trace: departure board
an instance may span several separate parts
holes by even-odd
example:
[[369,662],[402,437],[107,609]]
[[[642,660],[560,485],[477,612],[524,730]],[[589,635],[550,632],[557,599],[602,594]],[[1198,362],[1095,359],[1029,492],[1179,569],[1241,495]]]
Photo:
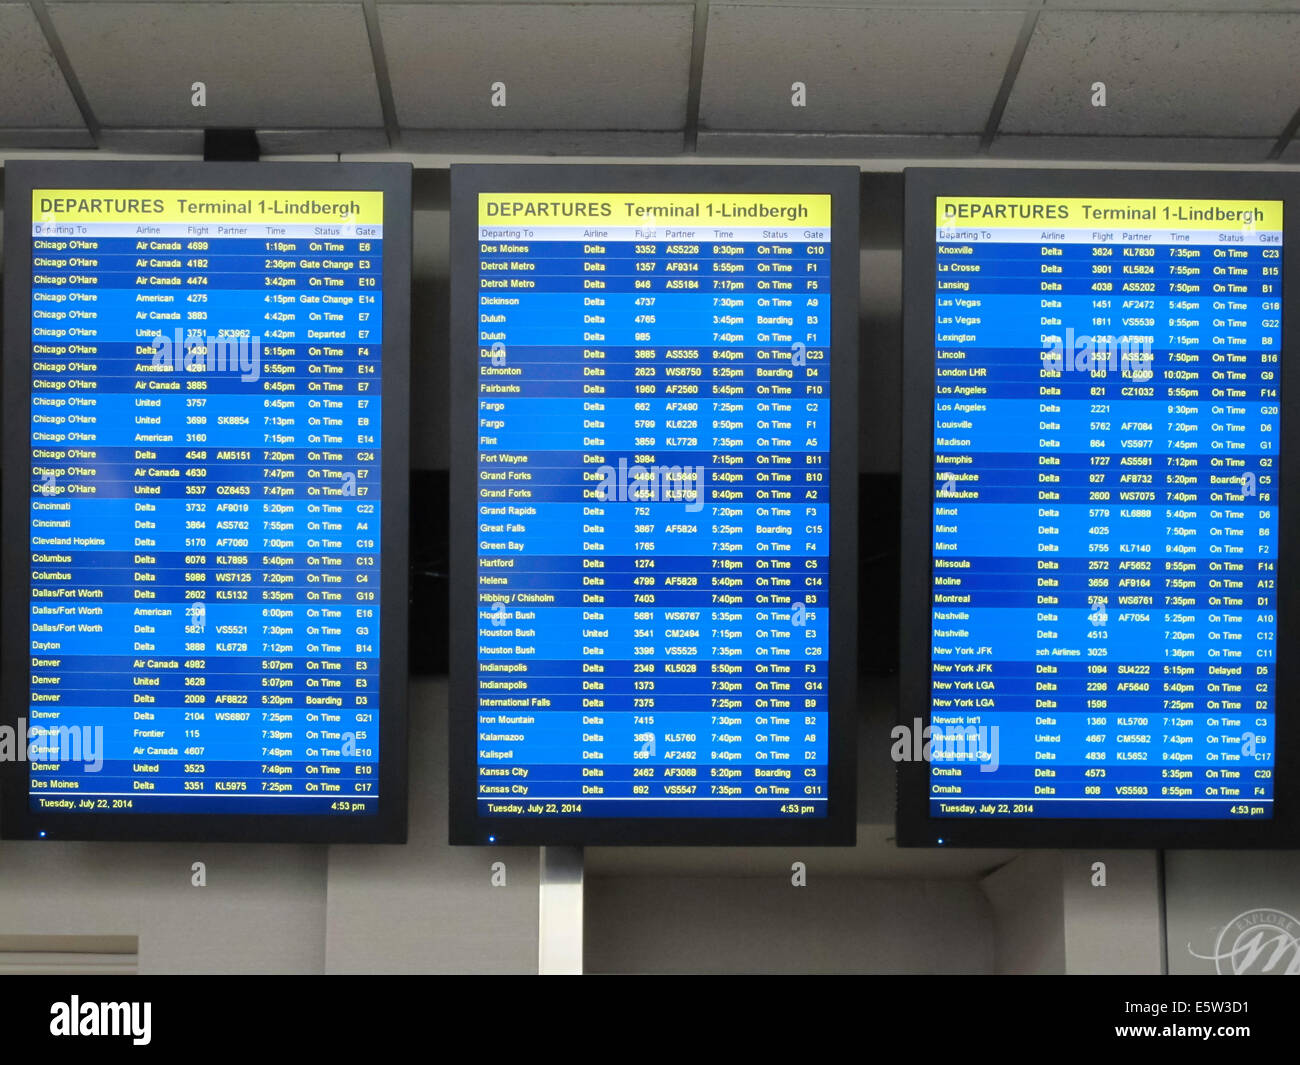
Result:
[[1284,237],[1285,202],[1270,196],[1175,195],[1066,195],[940,194],[927,201],[933,282],[930,293],[929,633],[926,800],[931,826],[971,819],[1267,821],[1275,817],[1278,730],[1277,665],[1281,541]]
[[676,189],[476,189],[471,196],[475,266],[470,297],[475,317],[474,346],[454,349],[473,377],[474,620],[473,679],[473,732],[473,812],[480,827],[468,842],[517,839],[508,822],[828,822],[832,797],[831,657],[836,619],[831,605],[832,505],[843,486],[832,478],[833,390],[848,387],[832,357],[836,204],[830,191],[696,187]]
[[[386,630],[383,568],[386,509],[405,510],[404,491],[389,499],[384,474],[387,457],[386,419],[405,420],[404,402],[391,406],[384,363],[404,360],[404,338],[386,335],[388,290],[385,186],[329,182],[262,186],[221,187],[209,171],[190,170],[186,184],[76,185],[74,171],[20,191],[30,208],[21,251],[7,241],[7,271],[29,264],[21,340],[6,352],[7,362],[25,362],[27,665],[26,827],[63,836],[58,817],[99,817],[276,818],[378,822],[383,801],[381,713],[401,714],[402,682],[385,676],[380,661],[406,633]],[[338,838],[392,831],[375,825],[343,830]]]

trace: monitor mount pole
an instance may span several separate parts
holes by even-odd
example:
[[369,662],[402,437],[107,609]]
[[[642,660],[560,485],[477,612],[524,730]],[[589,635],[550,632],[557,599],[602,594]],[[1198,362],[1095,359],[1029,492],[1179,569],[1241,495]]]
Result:
[[538,970],[540,975],[581,975],[583,971],[583,934],[584,853],[582,847],[566,846],[540,847],[539,890],[539,955]]

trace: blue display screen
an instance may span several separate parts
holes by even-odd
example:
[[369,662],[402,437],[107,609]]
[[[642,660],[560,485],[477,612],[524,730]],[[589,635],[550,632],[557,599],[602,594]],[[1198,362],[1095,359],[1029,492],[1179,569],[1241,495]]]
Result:
[[383,199],[378,191],[123,190],[37,189],[32,193],[30,492],[30,810],[39,813],[201,813],[365,816],[377,812]]
[[826,195],[479,193],[478,203],[476,796],[482,817],[824,818],[827,810],[827,713],[830,402],[830,197]]
[[935,223],[933,500],[929,805],[932,817],[1268,819],[1273,813],[1283,204],[1273,201],[937,197]]

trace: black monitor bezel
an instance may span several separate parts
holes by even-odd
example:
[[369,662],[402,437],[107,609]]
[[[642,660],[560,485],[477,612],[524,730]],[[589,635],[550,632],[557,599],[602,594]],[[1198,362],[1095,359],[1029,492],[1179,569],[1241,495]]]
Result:
[[[1196,198],[1201,199],[1262,199],[1283,201],[1283,289],[1280,454],[1300,454],[1300,386],[1287,383],[1300,367],[1287,368],[1288,354],[1300,346],[1300,314],[1293,311],[1300,296],[1300,179],[1278,172],[1067,169],[1056,170],[907,168],[905,174],[902,474],[900,695],[898,724],[910,728],[916,718],[929,725],[931,590],[935,257],[935,199],[939,196]],[[1300,508],[1300,476],[1288,476],[1280,465],[1276,682],[1275,686],[1276,740],[1273,817],[1267,821],[1145,819],[931,818],[928,805],[929,765],[924,762],[899,762],[896,839],[900,846],[1034,848],[1278,848],[1300,846],[1300,731],[1281,719],[1297,690],[1296,658],[1282,653],[1299,634],[1300,585],[1287,579],[1285,557],[1295,549]]]
[[[451,497],[450,800],[450,843],[469,845],[852,845],[856,837],[856,624],[857,548],[859,171],[851,166],[487,165],[451,166]],[[482,192],[665,192],[829,194],[832,198],[832,301],[831,324],[832,405],[829,714],[828,816],[814,820],[703,818],[563,818],[511,819],[479,817],[476,804],[476,516],[474,503],[477,480],[477,195]]]
[[14,726],[28,704],[27,621],[30,581],[27,528],[30,437],[31,190],[36,189],[378,190],[384,192],[382,502],[379,811],[353,819],[323,815],[102,813],[35,813],[29,809],[26,763],[0,764],[0,839],[356,843],[405,843],[407,819],[407,657],[411,217],[411,166],[403,163],[366,164],[250,162],[75,162],[10,160],[5,166],[4,268],[3,533],[0,657],[2,667],[0,723]]

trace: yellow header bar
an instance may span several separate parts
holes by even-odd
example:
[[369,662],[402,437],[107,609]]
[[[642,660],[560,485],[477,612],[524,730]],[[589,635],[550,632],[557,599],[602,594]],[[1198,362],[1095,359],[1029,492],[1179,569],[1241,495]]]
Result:
[[940,197],[936,199],[936,224],[990,228],[1109,226],[1148,227],[1162,229],[1218,230],[1248,227],[1264,231],[1282,230],[1283,201],[1170,199],[1015,197]]
[[177,223],[342,224],[383,225],[383,193],[379,191],[189,190],[118,189],[102,190],[74,189],[34,189],[32,195],[32,222],[111,222],[168,224]]
[[672,226],[677,225],[748,226],[801,225],[823,228],[830,226],[831,202],[830,195],[643,193],[479,193],[479,225],[568,226]]

